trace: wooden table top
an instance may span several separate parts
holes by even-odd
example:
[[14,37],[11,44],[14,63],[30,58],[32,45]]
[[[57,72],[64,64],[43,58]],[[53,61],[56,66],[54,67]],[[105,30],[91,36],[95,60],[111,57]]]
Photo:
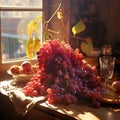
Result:
[[33,107],[38,110],[46,113],[57,117],[63,120],[67,119],[72,120],[77,120],[75,119],[80,120],[120,120],[120,104],[112,104],[102,103],[101,107],[99,108],[95,108],[91,107],[91,103],[88,99],[80,98],[79,102],[78,104],[64,105],[53,105],[49,104],[45,101],[41,102],[39,102]]
[[82,99],[79,104],[63,105],[51,105],[45,102],[38,105],[35,107],[39,110],[41,110],[45,112],[56,116],[62,119],[66,119],[73,120],[77,119],[78,120],[119,120],[120,118],[120,105],[116,104],[118,105],[103,104],[100,108],[94,108],[90,106],[91,105],[86,102],[88,101],[83,101]]

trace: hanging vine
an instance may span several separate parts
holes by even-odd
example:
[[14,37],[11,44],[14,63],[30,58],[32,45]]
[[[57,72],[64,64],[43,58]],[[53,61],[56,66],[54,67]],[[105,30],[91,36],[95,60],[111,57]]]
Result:
[[[37,52],[40,48],[43,42],[51,38],[54,39],[55,39],[53,34],[59,34],[59,31],[56,31],[58,32],[52,30],[48,28],[48,25],[51,21],[55,15],[57,15],[57,19],[61,21],[60,23],[64,25],[62,26],[65,27],[63,20],[63,13],[61,8],[63,0],[62,2],[60,2],[56,10],[55,11],[47,21],[44,17],[45,16],[37,16],[36,19],[34,19],[30,20],[27,26],[27,30],[28,40],[26,42],[25,46],[26,50],[26,54],[29,59],[30,59],[34,56],[35,52]],[[82,19],[72,27],[72,31],[73,35],[72,37],[74,38],[78,37],[76,35],[81,32],[85,30],[86,28],[86,27],[83,20]],[[88,40],[88,37],[87,39],[81,38],[77,38],[83,40],[84,43],[81,44],[82,51],[87,55],[89,54],[92,49],[93,51],[92,40]],[[42,24],[43,28],[42,39],[41,41],[40,38],[36,35],[41,33],[39,33],[39,25],[42,21],[44,23]],[[65,34],[63,31],[62,35],[65,36]]]

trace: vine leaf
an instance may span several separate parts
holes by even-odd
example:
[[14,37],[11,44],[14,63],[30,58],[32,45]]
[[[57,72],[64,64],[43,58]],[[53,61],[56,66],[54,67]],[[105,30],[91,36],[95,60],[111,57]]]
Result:
[[30,35],[33,31],[33,26],[34,20],[32,20],[28,23],[27,28],[27,35]]
[[33,42],[34,51],[36,52],[39,51],[40,47],[41,43],[40,45],[40,40],[36,35]]
[[92,40],[91,38],[86,38],[86,42],[82,42],[81,45],[81,49],[83,53],[84,53],[88,56],[90,56],[91,52],[93,51],[93,47]]
[[51,32],[47,30],[45,33],[45,38],[46,40],[50,39],[51,35],[52,36]]
[[28,58],[31,59],[32,58],[34,53],[32,52],[34,52],[33,45],[33,40],[30,36],[26,42],[25,47],[26,48],[25,51]]
[[[26,42],[25,46],[25,50],[27,57],[31,59],[33,56],[35,52],[39,51],[40,47],[42,43],[41,41],[40,43],[40,39],[36,36],[36,33],[39,34],[39,26],[42,19],[42,18],[45,18],[41,16],[37,16],[36,19],[31,19],[27,25],[26,32],[28,37],[29,37],[27,41]],[[44,39],[46,40],[51,38],[49,37],[53,37],[51,33],[48,29],[47,26],[48,28],[48,24],[57,13],[57,15],[58,19],[62,19],[63,17],[62,12],[60,8],[61,6],[61,2],[58,7],[54,13],[52,15],[47,21],[44,19],[43,19],[42,23],[43,21],[43,41]]]
[[27,26],[27,34],[29,37],[32,33],[40,31],[38,29],[40,21],[41,21],[42,17],[40,16],[36,16],[38,17],[34,20],[30,20]]
[[85,30],[86,27],[83,21],[81,19],[79,22],[72,27],[72,31],[74,35],[75,35]]
[[57,13],[57,18],[61,20],[63,18],[63,14],[61,9],[59,9]]
[[37,16],[36,21],[38,23],[40,23],[42,19],[42,16]]

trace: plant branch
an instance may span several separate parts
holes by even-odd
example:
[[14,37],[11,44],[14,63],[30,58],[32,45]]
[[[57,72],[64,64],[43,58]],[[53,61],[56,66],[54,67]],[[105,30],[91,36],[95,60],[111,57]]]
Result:
[[47,30],[52,33],[59,34],[59,32],[54,31],[50,29]]
[[60,3],[58,7],[51,17],[45,22],[48,23],[51,21],[51,20],[56,14],[60,8],[62,4]]
[[86,38],[79,37],[75,36],[70,36],[70,38],[77,39],[82,41],[86,41]]

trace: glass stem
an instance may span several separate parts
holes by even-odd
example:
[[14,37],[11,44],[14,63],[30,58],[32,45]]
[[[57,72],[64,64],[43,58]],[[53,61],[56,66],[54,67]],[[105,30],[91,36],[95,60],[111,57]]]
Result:
[[109,79],[106,79],[105,82],[105,86],[108,87],[109,85]]

